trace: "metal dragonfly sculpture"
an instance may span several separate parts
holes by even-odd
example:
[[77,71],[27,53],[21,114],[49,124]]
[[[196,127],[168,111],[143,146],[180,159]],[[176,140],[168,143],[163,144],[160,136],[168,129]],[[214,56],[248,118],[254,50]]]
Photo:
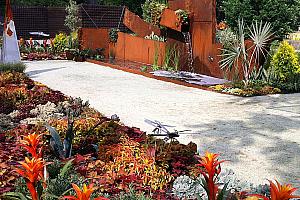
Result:
[[153,121],[148,119],[143,120],[148,124],[155,127],[154,128],[152,131],[152,134],[148,134],[148,135],[153,136],[160,136],[165,137],[165,141],[171,140],[172,141],[176,140],[181,134],[195,134],[190,132],[192,130],[183,130],[179,131],[175,129],[172,132],[167,129],[168,128],[173,128],[176,126],[172,126],[164,124],[156,120]]

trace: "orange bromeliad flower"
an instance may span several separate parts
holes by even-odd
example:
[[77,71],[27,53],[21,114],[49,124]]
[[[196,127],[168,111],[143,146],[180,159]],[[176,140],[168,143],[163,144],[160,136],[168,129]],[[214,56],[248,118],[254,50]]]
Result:
[[20,46],[23,46],[25,43],[24,39],[22,38],[20,38],[19,43]]
[[224,30],[228,27],[227,26],[225,22],[220,22],[217,26],[218,29],[220,30]]
[[300,198],[300,196],[296,196],[292,195],[293,192],[297,190],[298,189],[291,187],[293,186],[289,184],[285,184],[281,185],[277,180],[275,180],[277,185],[275,185],[272,181],[268,181],[270,182],[270,184],[271,200],[286,200],[294,198]]
[[204,170],[200,169],[200,172],[204,177],[206,181],[208,189],[208,196],[209,200],[215,200],[217,195],[218,190],[218,186],[215,183],[215,177],[216,177],[220,174],[221,170],[220,164],[226,161],[224,160],[218,161],[217,157],[218,159],[219,154],[209,153],[211,152],[206,152],[205,156],[201,157],[199,161],[201,163],[196,165],[204,168]]
[[27,156],[25,159],[25,162],[18,162],[20,163],[22,168],[19,168],[15,170],[15,171],[23,177],[25,178],[27,186],[31,194],[33,200],[38,200],[38,195],[35,188],[37,181],[41,179],[42,177],[40,176],[42,173],[45,163],[41,158],[35,158],[29,159]]
[[31,47],[33,44],[33,39],[31,37],[29,41],[30,45]]
[[[65,199],[78,200],[90,200],[90,197],[93,192],[96,188],[92,186],[94,185],[92,184],[91,184],[88,186],[85,185],[87,184],[83,184],[83,190],[80,189],[77,185],[72,183],[72,186],[75,191],[77,195],[77,197],[73,196],[64,196]],[[109,200],[109,199],[102,197],[99,197],[95,199],[99,200]]]
[[32,156],[32,157],[36,158],[40,158],[41,156],[41,149],[38,150],[38,146],[40,143],[40,139],[42,135],[41,134],[37,134],[33,133],[34,134],[29,134],[28,136],[24,136],[23,140],[20,141],[22,147],[23,146]]

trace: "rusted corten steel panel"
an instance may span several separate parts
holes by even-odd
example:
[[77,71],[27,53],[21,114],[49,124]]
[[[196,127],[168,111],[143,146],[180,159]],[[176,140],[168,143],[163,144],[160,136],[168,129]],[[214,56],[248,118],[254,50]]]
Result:
[[133,36],[125,33],[120,32],[118,40],[114,48],[115,48],[116,58],[121,59],[148,64],[153,64],[154,58],[155,53],[158,53],[158,64],[161,65],[163,64],[163,60],[166,46],[166,43],[152,40],[147,40],[140,37]]
[[144,37],[151,34],[153,30],[153,32],[157,35],[160,35],[160,29],[146,22],[137,15],[133,13],[127,9],[125,9],[125,12],[123,21],[124,25],[128,27],[131,31],[137,34],[137,36],[142,37]]
[[185,1],[183,0],[170,0],[168,1],[169,9],[173,10],[177,10],[180,9],[185,10],[186,8]]
[[216,9],[214,8],[213,7],[213,0],[191,0],[191,2],[193,6],[189,6],[191,7],[191,10],[190,10],[193,14],[193,20],[196,21],[201,21],[206,22],[213,21],[213,9]]
[[181,24],[179,19],[174,10],[168,9],[164,9],[161,16],[160,25],[170,28],[177,31],[181,31]]
[[192,40],[194,63],[194,68],[195,72],[221,78],[225,77],[224,76],[223,72],[219,67],[218,60],[219,62],[219,45],[215,42],[216,32],[216,27],[215,4],[215,0],[185,0],[185,7],[190,11],[192,16],[191,23],[191,28]]
[[223,76],[222,72],[219,68],[217,62],[217,55],[216,46],[213,45],[211,34],[212,36],[212,33],[211,22],[195,22],[193,23],[192,32],[192,40],[194,60],[194,68],[196,73],[199,73],[213,76],[217,77],[221,77]]
[[188,60],[188,56],[189,56],[187,52],[188,52],[188,49],[186,43],[178,41],[179,40],[170,39],[172,38],[167,38],[167,45],[170,47],[174,47],[175,44],[176,46],[176,47],[179,52],[180,59],[179,62],[180,70],[183,71],[189,71]]
[[108,29],[104,29],[88,28],[82,28],[78,31],[81,48],[82,49],[92,49],[94,50],[98,48],[104,48],[104,54],[107,58],[109,54],[109,40]]

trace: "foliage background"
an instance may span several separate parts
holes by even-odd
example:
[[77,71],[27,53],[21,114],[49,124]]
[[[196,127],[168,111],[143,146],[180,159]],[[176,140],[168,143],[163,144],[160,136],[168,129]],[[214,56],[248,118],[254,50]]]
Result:
[[223,6],[225,13],[225,18],[230,27],[237,27],[237,20],[239,17],[244,19],[244,21],[247,25],[251,24],[253,20],[268,22],[272,22],[273,30],[277,37],[283,38],[286,34],[296,30],[300,24],[300,0],[226,0],[222,0],[223,2],[219,3],[219,5],[223,4]]

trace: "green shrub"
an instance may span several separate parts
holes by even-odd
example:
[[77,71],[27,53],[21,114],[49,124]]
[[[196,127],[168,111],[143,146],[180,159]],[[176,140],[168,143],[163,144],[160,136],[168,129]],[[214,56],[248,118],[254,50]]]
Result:
[[160,2],[157,0],[146,0],[144,4],[142,6],[143,14],[143,18],[146,22],[150,23],[155,26],[159,26],[159,24],[162,12],[167,6],[164,2]]
[[145,194],[144,193],[140,193],[134,190],[135,189],[131,186],[133,185],[129,185],[129,191],[126,193],[121,193],[116,197],[112,199],[115,200],[152,200],[152,198],[145,196]]
[[280,82],[282,83],[289,82],[294,82],[297,77],[299,74],[300,70],[300,66],[298,62],[298,57],[294,49],[288,42],[284,41],[279,45],[279,47],[277,51],[272,58],[271,63],[272,67],[274,67],[275,72],[278,77]]
[[26,67],[26,65],[25,64],[20,62],[21,63],[13,63],[15,64],[10,63],[4,64],[5,63],[0,64],[0,72],[18,72],[23,73],[25,71]]
[[280,90],[284,93],[289,93],[300,92],[300,76],[299,76],[292,82],[287,82],[283,83],[281,82],[275,82],[271,83],[271,86],[274,87],[280,88]]
[[223,48],[227,48],[237,43],[238,41],[237,35],[229,28],[228,28],[224,30],[217,30],[216,35],[216,37],[218,41],[219,42],[225,47]]
[[298,0],[286,1],[288,0],[261,0],[257,1],[249,0],[218,0],[219,10],[225,11],[225,20],[231,28],[236,29],[238,28],[238,24],[236,22],[238,18],[243,18],[246,25],[250,26],[253,20],[260,21],[265,21],[272,22],[272,32],[275,32],[275,36],[282,38],[285,38],[285,35],[292,32],[297,30],[299,23],[300,11],[299,13],[300,5],[300,1]]
[[111,43],[116,43],[118,40],[118,32],[121,30],[114,28],[113,28],[109,30],[109,38]]
[[66,26],[72,31],[70,32],[75,32],[79,29],[81,21],[81,18],[79,18],[79,7],[76,3],[75,1],[71,0],[69,1],[69,5],[66,8],[66,12],[67,14],[65,18],[65,26]]
[[60,33],[56,35],[53,41],[54,47],[56,52],[63,52],[67,46],[68,44],[68,38],[66,34],[64,33]]

